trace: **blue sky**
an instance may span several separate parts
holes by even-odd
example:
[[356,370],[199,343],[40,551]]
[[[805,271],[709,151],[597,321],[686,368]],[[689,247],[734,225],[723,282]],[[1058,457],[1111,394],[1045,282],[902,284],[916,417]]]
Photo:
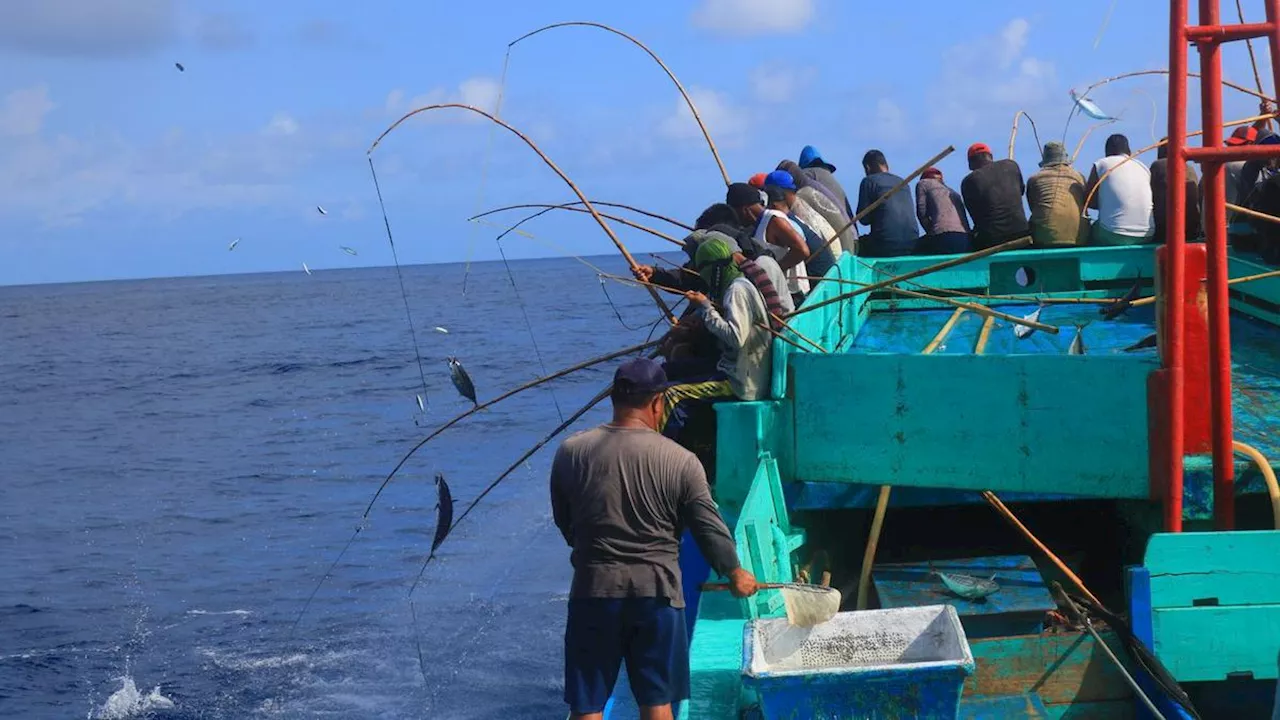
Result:
[[[950,143],[959,151],[941,164],[948,184],[959,187],[967,144],[984,140],[1003,157],[1014,112],[1024,109],[1037,121],[1042,140],[1061,137],[1070,105],[1068,90],[1114,74],[1167,66],[1167,17],[1162,3],[1116,0],[869,3],[828,0],[702,0],[656,3],[548,2],[425,2],[102,0],[5,0],[0,12],[0,284],[284,270],[386,265],[391,259],[364,154],[371,141],[402,112],[424,102],[461,101],[492,108],[504,86],[502,117],[529,134],[592,198],[630,203],[688,220],[724,194],[717,168],[671,84],[637,48],[598,29],[570,28],[545,33],[515,46],[501,86],[505,45],[528,30],[557,21],[590,20],[614,25],[649,43],[691,90],[735,180],[772,167],[812,142],[836,165],[847,188],[857,187],[862,152],[879,147],[902,175]],[[452,110],[417,117],[391,135],[374,154],[403,263],[494,259],[497,228],[465,222],[477,209],[515,203],[570,201],[572,193],[517,139]],[[1111,83],[1092,97],[1124,121],[1090,136],[1076,166],[1083,168],[1100,154],[1107,131],[1125,131],[1138,147],[1163,134],[1166,81],[1157,77]],[[510,257],[606,253],[613,248],[587,217],[544,216],[503,243]],[[1225,76],[1244,85],[1253,83],[1243,45],[1226,51]],[[1017,158],[1028,176],[1039,159],[1029,126],[1019,131]],[[636,252],[664,249],[663,242],[620,227],[619,235]],[[1228,117],[1253,115],[1257,101],[1227,90]],[[1088,124],[1076,119],[1067,138],[1072,148]],[[1245,2],[1246,11],[1261,19],[1261,2]],[[1257,48],[1267,76],[1265,46]]]

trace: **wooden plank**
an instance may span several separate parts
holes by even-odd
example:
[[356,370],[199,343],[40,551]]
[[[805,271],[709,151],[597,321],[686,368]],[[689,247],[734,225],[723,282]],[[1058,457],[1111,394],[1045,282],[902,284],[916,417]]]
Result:
[[1048,720],[1050,716],[1044,704],[1036,694],[993,697],[976,697],[962,700],[958,720],[991,720],[997,718],[1023,718],[1029,720]]
[[[1054,704],[1046,704],[1047,717],[1053,720],[1131,720],[1138,717],[1136,709],[1135,700],[1128,699],[1086,703],[1070,702]],[[1149,715],[1142,719],[1149,720]]]
[[[974,640],[970,642],[976,665],[975,673],[965,681],[964,697],[1014,695],[1036,692],[1047,705],[1128,700],[1132,695],[1122,676],[1087,633],[1066,632],[1059,634],[1043,634]],[[1111,633],[1101,633],[1110,646],[1123,656],[1123,651]]]
[[1143,564],[1150,573],[1152,606],[1157,609],[1191,607],[1195,605],[1256,605],[1280,603],[1280,531],[1258,531],[1159,533],[1150,537]]
[[1084,362],[1066,355],[1001,356],[854,354],[829,356],[795,355],[790,359],[794,366],[796,475],[801,480],[1025,492],[1043,492],[1117,498],[1146,498],[1148,490],[1146,395],[1146,376],[1156,365],[1151,358],[1098,356]]
[[1252,673],[1253,679],[1275,679],[1277,675],[1277,650],[1280,646],[1280,604],[1227,607],[1203,607],[1158,609],[1153,612],[1153,627],[1156,654],[1179,682],[1220,681],[1235,673]]

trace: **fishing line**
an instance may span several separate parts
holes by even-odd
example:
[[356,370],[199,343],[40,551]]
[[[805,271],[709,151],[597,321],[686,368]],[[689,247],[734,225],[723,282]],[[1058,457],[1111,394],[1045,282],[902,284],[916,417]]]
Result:
[[[497,127],[490,126],[485,151],[481,165],[481,173],[476,202],[476,212],[479,212],[484,201],[488,172]],[[470,268],[475,241],[475,231],[473,228],[468,234],[466,259],[464,269],[464,276],[462,284],[462,296],[466,297]],[[504,58],[498,93],[493,114],[499,118],[505,93],[505,83],[510,55],[509,46]]]
[[420,641],[420,634],[416,612],[413,600],[409,597],[408,602],[414,631],[415,643],[420,669],[424,683],[424,688],[431,686],[428,681],[425,666],[425,662]]
[[[508,278],[522,313],[531,342],[543,376],[549,374],[537,343],[536,335],[534,331],[525,305],[517,285],[501,241],[501,236],[496,241]],[[558,415],[563,422],[564,416],[553,387],[548,387]]]
[[394,240],[374,164],[371,153],[367,157],[388,239],[393,257],[393,261],[402,296],[408,322],[423,391],[423,395],[426,405],[430,404],[424,367],[411,310]]
[[605,281],[605,277],[602,275],[598,277],[603,294],[620,324],[626,329],[632,331],[636,331],[645,329],[646,325],[632,326],[625,321],[619,309],[612,299],[607,289]]

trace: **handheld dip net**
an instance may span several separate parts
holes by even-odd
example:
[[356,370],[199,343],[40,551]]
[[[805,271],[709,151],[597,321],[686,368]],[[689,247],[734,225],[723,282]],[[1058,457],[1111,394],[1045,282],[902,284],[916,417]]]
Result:
[[[796,583],[762,583],[757,586],[760,591],[775,591],[781,594],[784,604],[789,625],[803,627],[812,627],[829,621],[838,613],[841,602],[841,593],[835,588],[819,585]],[[708,583],[701,586],[704,591],[726,590],[730,587],[728,583]]]

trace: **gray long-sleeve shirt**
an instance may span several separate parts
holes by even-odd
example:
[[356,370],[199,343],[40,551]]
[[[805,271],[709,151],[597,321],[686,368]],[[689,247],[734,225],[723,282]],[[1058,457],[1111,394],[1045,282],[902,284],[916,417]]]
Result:
[[679,558],[680,537],[687,526],[711,567],[723,576],[740,566],[734,542],[711,497],[703,469],[694,454],[652,430],[605,425],[572,436],[561,445],[551,466],[550,491],[554,521],[572,550],[571,561],[575,569],[570,598],[664,597],[676,608],[684,607]]

